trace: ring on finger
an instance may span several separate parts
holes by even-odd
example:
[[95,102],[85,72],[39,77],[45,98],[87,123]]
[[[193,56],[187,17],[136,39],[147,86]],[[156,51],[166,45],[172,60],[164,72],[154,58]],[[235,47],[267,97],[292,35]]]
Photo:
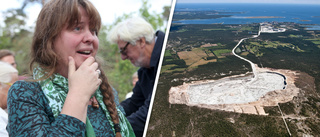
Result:
[[99,69],[95,70],[97,71],[99,75],[101,75],[101,71]]

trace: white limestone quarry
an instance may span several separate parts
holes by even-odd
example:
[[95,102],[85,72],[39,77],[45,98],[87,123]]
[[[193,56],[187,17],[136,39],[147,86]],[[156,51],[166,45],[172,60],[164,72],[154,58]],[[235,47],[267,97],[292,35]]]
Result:
[[[297,96],[299,89],[294,85],[294,81],[296,74],[296,72],[288,70],[278,70],[266,68],[257,68],[257,73],[256,77],[254,81],[252,81],[252,75],[250,76],[238,75],[225,78],[218,80],[196,81],[189,83],[185,83],[182,85],[176,87],[172,87],[169,91],[169,102],[172,104],[185,104],[189,106],[195,106],[212,109],[217,109],[227,111],[242,113],[256,114],[263,115],[267,115],[264,111],[263,106],[275,106],[279,103],[283,103],[292,100],[294,96]],[[267,73],[271,71],[277,73]]]
[[[258,34],[248,38],[241,39],[237,45],[233,48],[232,53],[239,58],[244,60],[250,63],[252,70],[252,75],[249,76],[241,75],[229,77],[218,80],[198,81],[194,81],[190,83],[184,83],[183,85],[176,87],[172,87],[169,91],[169,102],[172,104],[185,104],[189,106],[195,106],[213,109],[217,109],[241,113],[245,113],[263,115],[267,115],[262,107],[267,106],[275,106],[279,103],[283,103],[292,100],[294,96],[297,96],[299,89],[294,85],[294,81],[296,74],[296,72],[288,70],[278,70],[267,68],[260,68],[252,62],[236,54],[235,55],[235,50],[245,39],[256,38],[262,33],[271,33],[268,31],[263,31],[266,25],[269,29],[271,27],[263,23]],[[284,32],[285,31],[277,31],[279,32]]]
[[[279,75],[268,73],[259,73],[256,80],[249,84],[247,84],[247,81],[250,81],[250,77],[226,80],[221,80],[214,82],[196,85],[189,85],[189,88],[187,92],[190,98],[189,103],[194,104],[232,104],[236,103],[237,104],[251,102],[256,101],[270,91],[280,90],[285,87],[284,82],[284,78]],[[214,95],[215,96],[209,96],[207,95]]]

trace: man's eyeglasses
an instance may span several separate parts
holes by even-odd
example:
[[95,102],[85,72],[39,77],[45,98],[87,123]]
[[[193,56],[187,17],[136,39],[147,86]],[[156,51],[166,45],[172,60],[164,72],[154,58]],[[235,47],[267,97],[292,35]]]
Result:
[[127,42],[127,43],[124,47],[119,50],[119,53],[123,54],[121,55],[126,55],[126,50],[127,46],[131,43],[129,42]]

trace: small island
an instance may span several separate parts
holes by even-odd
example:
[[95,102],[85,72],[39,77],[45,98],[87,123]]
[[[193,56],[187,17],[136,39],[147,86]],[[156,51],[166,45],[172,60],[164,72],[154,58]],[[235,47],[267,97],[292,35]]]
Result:
[[298,21],[307,22],[312,20],[300,20]]

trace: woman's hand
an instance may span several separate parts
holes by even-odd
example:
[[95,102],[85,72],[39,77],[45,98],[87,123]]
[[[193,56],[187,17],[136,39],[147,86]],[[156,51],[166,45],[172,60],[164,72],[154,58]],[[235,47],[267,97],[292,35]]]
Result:
[[98,67],[98,64],[93,57],[90,57],[85,60],[76,71],[75,63],[74,59],[70,56],[69,57],[69,65],[68,76],[69,92],[77,92],[79,96],[80,97],[84,97],[88,99],[88,101],[92,94],[94,94],[94,93],[101,83],[101,79],[99,79],[99,72],[97,71]]
[[71,57],[69,57],[69,64],[68,77],[69,91],[63,107],[61,113],[61,114],[65,114],[77,118],[86,124],[87,109],[90,97],[94,93],[101,83],[101,79],[99,79],[98,64],[93,57],[90,57],[85,60],[76,71],[75,63],[74,59]]

